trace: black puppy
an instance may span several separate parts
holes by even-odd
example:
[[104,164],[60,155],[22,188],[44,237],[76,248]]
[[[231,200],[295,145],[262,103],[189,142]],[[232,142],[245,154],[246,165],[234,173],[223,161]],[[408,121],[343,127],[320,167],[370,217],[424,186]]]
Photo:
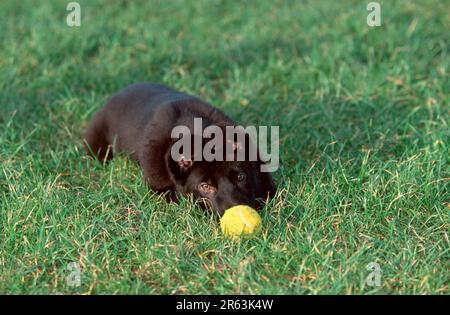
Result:
[[[203,200],[210,205],[220,217],[228,207],[242,204],[258,208],[258,199],[267,199],[275,194],[275,186],[270,173],[260,171],[261,162],[259,158],[255,161],[250,161],[247,153],[244,161],[197,161],[194,156],[195,152],[189,156],[181,153],[175,157],[171,154],[172,148],[177,139],[171,137],[172,129],[176,126],[185,126],[194,133],[194,118],[202,118],[202,128],[215,125],[223,129],[227,126],[236,126],[234,122],[222,112],[196,97],[176,91],[163,85],[150,83],[138,83],[125,88],[113,96],[108,102],[94,117],[85,135],[85,139],[88,151],[102,161],[106,161],[112,158],[114,152],[126,151],[138,162],[143,171],[144,178],[153,190],[160,192],[180,193],[184,194],[193,193],[196,198]],[[224,145],[230,141],[236,141],[232,139],[225,139]],[[234,148],[241,146],[233,142]],[[249,148],[250,141],[244,145]],[[203,138],[201,145],[205,145]]]

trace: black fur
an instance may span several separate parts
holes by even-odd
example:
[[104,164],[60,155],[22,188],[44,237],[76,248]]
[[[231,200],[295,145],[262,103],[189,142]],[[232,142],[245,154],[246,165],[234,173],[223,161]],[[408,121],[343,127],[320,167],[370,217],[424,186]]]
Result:
[[171,138],[172,128],[178,125],[186,125],[192,130],[194,117],[202,117],[204,127],[211,125],[226,126],[237,126],[234,122],[220,110],[193,96],[176,91],[164,85],[149,83],[139,83],[127,87],[116,93],[101,110],[96,113],[85,135],[85,139],[88,151],[102,161],[107,161],[113,157],[114,152],[126,151],[138,162],[143,171],[144,178],[152,189],[158,192],[180,193],[184,194],[193,193],[195,197],[205,201],[220,215],[229,207],[240,204],[249,205],[256,208],[260,205],[256,200],[271,197],[275,194],[275,186],[270,173],[260,172],[261,161],[196,161],[191,157],[180,156],[178,160],[171,159],[171,145],[177,140]]

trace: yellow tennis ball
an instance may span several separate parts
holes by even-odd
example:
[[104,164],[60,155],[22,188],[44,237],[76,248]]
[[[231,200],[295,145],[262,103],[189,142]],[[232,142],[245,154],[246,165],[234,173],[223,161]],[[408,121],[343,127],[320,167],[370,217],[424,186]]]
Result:
[[233,207],[226,210],[224,214],[220,220],[220,225],[224,235],[229,237],[236,238],[242,235],[247,236],[254,233],[258,231],[261,225],[261,218],[257,212],[252,208],[248,206],[243,205],[239,205]]

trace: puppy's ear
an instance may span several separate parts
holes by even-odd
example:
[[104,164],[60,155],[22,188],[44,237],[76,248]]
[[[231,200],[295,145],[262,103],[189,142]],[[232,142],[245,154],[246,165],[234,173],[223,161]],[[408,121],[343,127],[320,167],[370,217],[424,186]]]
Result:
[[262,160],[259,149],[258,148],[257,155],[257,160],[259,176],[259,183],[258,187],[259,189],[258,194],[258,198],[264,199],[264,200],[273,198],[275,196],[276,190],[276,186],[272,176],[272,172],[263,172],[262,169],[265,163]]
[[276,192],[276,187],[274,181],[270,172],[262,172],[259,170],[259,174],[258,181],[259,181],[258,186],[256,197],[262,199],[270,199],[274,197]]
[[167,168],[169,172],[170,177],[176,182],[184,181],[188,177],[189,173],[193,166],[195,162],[191,158],[187,158],[182,154],[172,157],[169,153],[166,158]]
[[180,172],[183,173],[184,173],[188,172],[191,168],[193,166],[194,162],[192,159],[193,158],[187,158],[183,155],[180,155],[176,161]]
[[245,156],[245,160],[248,161],[256,162],[257,181],[256,198],[265,200],[270,199],[274,197],[276,192],[276,187],[274,181],[270,172],[262,172],[261,167],[264,163],[261,158],[260,153],[257,147],[252,138],[248,133],[244,132],[244,144],[237,139],[232,143],[234,152],[237,156],[240,152]]

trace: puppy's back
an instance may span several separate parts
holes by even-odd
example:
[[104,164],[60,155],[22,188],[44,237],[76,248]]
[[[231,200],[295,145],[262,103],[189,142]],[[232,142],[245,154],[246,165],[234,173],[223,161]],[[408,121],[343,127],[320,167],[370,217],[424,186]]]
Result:
[[176,125],[191,125],[194,117],[202,117],[206,125],[217,123],[233,124],[232,120],[227,117],[224,113],[198,98],[188,94],[180,92],[161,84],[153,83],[136,83],[121,90],[114,95],[100,111],[96,113],[85,135],[86,141],[89,147],[89,152],[102,160],[112,158],[111,145],[115,151],[127,151],[136,161],[145,137],[152,132],[160,133],[169,131]]

